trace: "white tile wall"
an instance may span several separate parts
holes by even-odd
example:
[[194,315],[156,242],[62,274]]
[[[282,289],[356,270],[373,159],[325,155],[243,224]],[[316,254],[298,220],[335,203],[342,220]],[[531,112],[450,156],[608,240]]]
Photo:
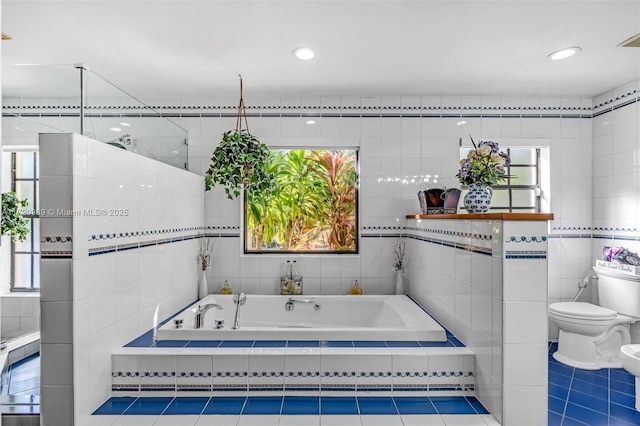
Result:
[[[76,212],[72,217],[48,217],[41,220],[41,236],[71,236],[73,241],[63,247],[73,252],[65,258],[45,258],[42,262],[42,370],[51,372],[42,376],[42,424],[83,424],[87,416],[109,396],[111,387],[111,352],[150,329],[159,321],[188,305],[196,298],[198,239],[193,239],[110,253],[99,252],[111,246],[196,235],[203,228],[202,177],[78,135],[61,134],[41,136],[41,185],[49,189],[42,199],[41,209],[64,207]],[[60,157],[60,150],[69,154],[68,162]],[[106,208],[107,214],[85,214]],[[42,250],[59,249],[51,244]]]
[[[539,138],[549,140],[551,180],[550,211],[555,214],[549,242],[549,301],[570,299],[575,294],[577,281],[585,275],[603,244],[620,244],[619,240],[575,238],[598,228],[613,229],[622,227],[636,229],[637,195],[630,193],[633,183],[629,167],[616,168],[616,161],[634,157],[637,146],[638,121],[637,105],[633,104],[593,118],[548,117],[544,114],[591,114],[592,99],[469,97],[424,97],[342,98],[300,99],[299,104],[332,107],[343,105],[421,107],[424,113],[439,113],[441,106],[459,108],[445,111],[476,111],[471,107],[480,106],[491,113],[514,112],[503,108],[522,105],[538,108],[542,118],[471,118],[461,127],[455,118],[319,118],[313,127],[289,118],[285,121],[277,117],[249,118],[252,131],[266,141],[284,140],[311,145],[319,141],[333,146],[356,145],[361,148],[361,226],[403,226],[404,214],[417,211],[416,191],[430,185],[458,186],[454,176],[457,167],[458,138],[472,134],[475,139],[500,139],[502,145],[508,139]],[[393,243],[392,238],[362,238],[360,260],[340,262],[340,269],[345,268],[345,274],[322,268],[322,260],[309,259],[309,270],[305,274],[305,288],[315,292],[342,292],[359,261],[361,283],[367,293],[390,293],[393,288],[391,267]],[[271,276],[262,276],[262,266],[270,275],[283,259],[279,256],[261,262],[257,269],[247,267],[250,257],[242,255],[239,237],[218,240],[208,278],[211,291],[217,291],[227,278],[235,290],[272,293],[278,288],[271,283]],[[175,119],[190,132],[189,163],[192,171],[202,174],[208,166],[209,158],[223,131],[233,127],[234,119],[204,116]],[[204,209],[206,226],[233,226],[238,233],[241,223],[239,201],[227,201],[222,192],[217,188],[205,195]],[[406,176],[409,170],[439,176],[439,182],[425,185],[401,185],[394,182],[379,182],[378,178]],[[436,316],[454,321],[455,292],[432,304]],[[159,219],[148,216],[156,205],[150,191],[145,202],[135,207],[144,210],[143,217],[151,223]],[[276,99],[252,100],[271,113],[286,100]],[[75,165],[77,172],[88,168],[88,152],[76,152]],[[235,105],[235,99],[203,98],[199,103],[203,105]],[[118,271],[120,284],[139,274],[132,260],[126,272]],[[440,288],[457,288],[446,275],[436,286]],[[595,99],[592,105],[598,105],[613,97],[613,90]],[[136,226],[135,222],[118,221],[119,228]],[[457,319],[460,324],[476,324],[463,315]],[[481,331],[486,332],[486,318],[478,318]],[[610,231],[614,234],[635,235],[635,231]],[[123,167],[114,166],[118,172],[111,171],[113,177],[123,173]],[[118,296],[127,299],[128,289],[122,288]],[[84,172],[87,177],[96,172],[95,167]],[[626,241],[625,245],[636,251],[635,243]],[[118,193],[113,187],[104,186],[103,190]],[[146,183],[144,173],[139,173],[140,183]],[[407,245],[408,250],[419,250],[415,244]],[[595,109],[600,112],[613,104],[608,104]],[[593,210],[591,200],[592,190],[594,195]],[[73,241],[80,246],[87,242]],[[434,259],[438,254],[427,253]],[[92,158],[100,152],[92,152]]]
[[23,295],[15,294],[4,295],[0,298],[1,325],[1,331],[0,335],[2,339],[12,339],[31,332],[40,330],[40,299],[37,294],[31,295]]
[[[638,97],[640,86],[640,80],[636,80],[596,97],[593,102],[596,113],[603,113],[592,120],[593,139],[592,143],[593,181],[592,191],[593,199],[593,230],[596,237],[584,252],[591,261],[589,267],[593,265],[593,259],[601,259],[603,246],[623,246],[636,253],[640,251],[638,240],[640,227],[640,217],[637,213],[640,206],[640,194],[637,188],[637,183],[640,176],[637,165],[640,148],[640,111],[637,101],[621,107],[620,106]],[[633,343],[640,343],[640,326],[634,324],[631,328],[631,338]],[[592,302],[597,302],[597,295],[593,291],[589,296]],[[572,287],[577,292],[577,279]]]

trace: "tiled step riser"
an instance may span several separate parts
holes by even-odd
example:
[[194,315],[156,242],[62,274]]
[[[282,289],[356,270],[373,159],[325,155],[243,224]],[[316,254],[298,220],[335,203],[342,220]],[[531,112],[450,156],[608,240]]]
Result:
[[427,355],[404,350],[399,353],[381,355],[372,350],[361,354],[321,354],[302,349],[295,354],[272,353],[216,354],[184,355],[180,354],[156,354],[152,355],[120,354],[112,356],[112,390],[114,395],[130,394],[139,392],[153,394],[172,392],[193,395],[209,395],[213,392],[286,392],[290,393],[311,392],[381,392],[433,394],[473,395],[475,382],[473,354],[448,353]]

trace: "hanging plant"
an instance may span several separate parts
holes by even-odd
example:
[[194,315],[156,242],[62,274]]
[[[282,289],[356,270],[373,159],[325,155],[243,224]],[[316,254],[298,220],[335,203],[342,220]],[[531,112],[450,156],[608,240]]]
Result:
[[[219,184],[224,186],[226,195],[230,200],[238,197],[243,189],[249,193],[269,193],[276,176],[268,171],[268,160],[270,153],[268,148],[249,132],[242,92],[242,78],[240,78],[240,98],[236,126],[235,130],[224,132],[220,143],[213,152],[209,168],[205,174],[205,187],[207,191]],[[241,128],[244,119],[245,129]]]
[[9,236],[15,241],[22,241],[26,240],[27,236],[30,231],[29,226],[29,220],[23,217],[22,213],[20,211],[20,207],[24,207],[28,205],[28,200],[19,200],[15,192],[8,192],[6,193],[2,193],[2,208],[0,234]]

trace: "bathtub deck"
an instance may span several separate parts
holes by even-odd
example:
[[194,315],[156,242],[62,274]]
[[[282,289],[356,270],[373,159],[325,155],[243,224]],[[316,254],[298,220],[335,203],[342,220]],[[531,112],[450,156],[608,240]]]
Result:
[[95,422],[114,420],[113,425],[124,419],[145,415],[145,422],[153,416],[153,424],[174,424],[175,415],[180,415],[182,424],[210,424],[214,419],[216,424],[305,425],[333,424],[337,425],[364,424],[441,424],[494,425],[498,424],[474,396],[475,380],[475,362],[473,353],[445,329],[446,341],[320,340],[155,340],[152,329],[112,354],[112,397],[96,410],[90,419]]

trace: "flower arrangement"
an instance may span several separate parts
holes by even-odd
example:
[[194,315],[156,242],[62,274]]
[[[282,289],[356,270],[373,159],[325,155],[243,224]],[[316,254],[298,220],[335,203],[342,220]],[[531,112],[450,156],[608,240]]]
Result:
[[403,261],[405,253],[405,247],[406,243],[402,238],[398,238],[396,244],[394,251],[395,255],[395,260],[393,266],[393,271],[399,271],[404,272],[404,265]]
[[499,145],[491,141],[480,141],[477,145],[471,137],[474,148],[470,150],[466,158],[460,161],[461,168],[456,176],[463,185],[474,185],[491,186],[506,180],[506,169],[510,164],[510,159],[507,153],[499,150]]

